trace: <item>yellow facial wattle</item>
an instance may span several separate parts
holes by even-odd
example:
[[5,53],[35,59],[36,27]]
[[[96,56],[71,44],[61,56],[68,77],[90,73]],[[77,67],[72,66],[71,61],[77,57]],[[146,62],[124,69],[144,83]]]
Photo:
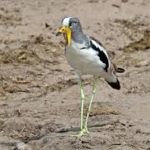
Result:
[[68,27],[66,26],[64,26],[60,28],[58,32],[59,33],[64,33],[66,35],[67,45],[70,46],[71,42],[71,29]]

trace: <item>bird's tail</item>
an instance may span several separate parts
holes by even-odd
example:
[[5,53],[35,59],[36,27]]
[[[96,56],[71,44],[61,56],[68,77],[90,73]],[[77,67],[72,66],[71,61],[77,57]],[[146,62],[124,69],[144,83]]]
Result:
[[113,89],[120,90],[121,86],[120,85],[119,79],[118,81],[117,77],[115,83],[114,81],[110,82],[112,81],[107,81],[106,79],[106,81]]
[[109,75],[108,73],[105,77],[105,80],[113,89],[120,90],[121,86],[120,87],[120,83],[116,75],[113,71],[110,70]]
[[125,71],[125,69],[118,67],[113,63],[112,64],[112,65],[109,71],[110,71],[108,76],[105,76],[105,80],[113,89],[120,90],[121,86],[120,87],[120,83],[116,75],[116,73],[124,73]]

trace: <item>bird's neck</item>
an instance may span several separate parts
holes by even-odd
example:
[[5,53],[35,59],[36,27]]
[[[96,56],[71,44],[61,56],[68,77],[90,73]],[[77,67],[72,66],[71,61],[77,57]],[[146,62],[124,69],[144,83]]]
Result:
[[77,31],[73,31],[72,34],[72,39],[73,41],[81,44],[85,42],[86,38],[85,34],[80,30],[81,31],[75,30]]

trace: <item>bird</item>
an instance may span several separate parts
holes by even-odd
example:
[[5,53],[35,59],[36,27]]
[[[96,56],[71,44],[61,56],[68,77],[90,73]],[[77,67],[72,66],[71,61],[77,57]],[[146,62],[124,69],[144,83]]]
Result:
[[[88,121],[91,109],[92,104],[96,91],[96,82],[99,77],[103,78],[113,89],[120,90],[121,86],[117,76],[116,73],[120,73],[124,72],[124,68],[117,68],[111,61],[109,55],[108,57],[108,53],[102,44],[96,38],[86,35],[83,31],[80,21],[77,17],[66,17],[62,19],[61,23],[61,27],[59,27],[57,32],[56,34],[57,36],[63,34],[64,37],[66,42],[65,45],[65,55],[67,60],[70,65],[75,71],[77,74],[79,79],[80,91],[81,106],[80,121],[80,132],[75,136],[80,137],[84,135],[89,134],[88,125]],[[84,118],[84,111],[85,93],[84,95],[82,76],[88,74],[93,76],[92,93],[87,112],[85,119]]]

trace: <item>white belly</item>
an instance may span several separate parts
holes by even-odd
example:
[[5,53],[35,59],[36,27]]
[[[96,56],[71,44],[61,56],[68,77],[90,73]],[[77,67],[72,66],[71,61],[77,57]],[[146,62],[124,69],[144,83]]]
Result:
[[68,47],[70,48],[66,48],[66,57],[68,62],[71,66],[73,68],[79,73],[82,74],[89,74],[93,75],[104,76],[105,74],[105,72],[103,68],[105,67],[105,64],[101,62],[98,56],[97,57],[97,52],[92,50],[91,48],[87,49],[80,49],[76,47]]

